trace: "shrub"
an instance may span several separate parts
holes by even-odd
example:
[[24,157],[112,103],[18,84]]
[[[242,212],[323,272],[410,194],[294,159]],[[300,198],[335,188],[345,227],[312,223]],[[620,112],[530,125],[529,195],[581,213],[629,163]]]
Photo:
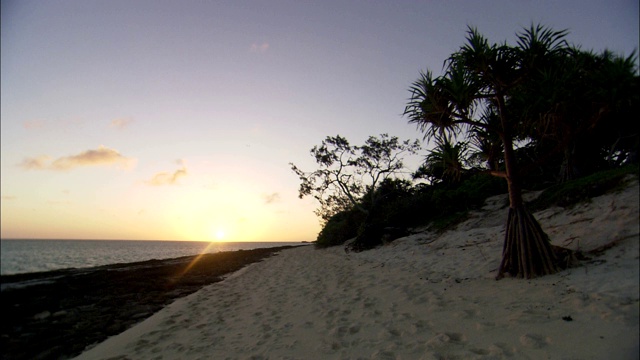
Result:
[[345,244],[344,243],[348,240],[357,236],[359,228],[364,219],[364,215],[357,211],[353,210],[347,210],[336,214],[329,219],[318,235],[315,244],[317,248],[323,248]]
[[487,174],[479,173],[473,175],[456,185],[442,183],[429,186],[421,186],[409,197],[396,204],[394,211],[389,213],[391,217],[385,222],[386,226],[397,226],[412,227],[430,224],[438,228],[442,228],[463,219],[469,210],[482,206],[486,198],[493,195],[501,194],[507,192],[505,180]]
[[622,167],[610,170],[601,171],[585,177],[570,181],[550,187],[543,191],[540,196],[529,204],[528,208],[533,211],[541,210],[554,205],[564,207],[568,207],[576,204],[604,194],[609,191],[617,189],[624,185],[624,180],[629,173],[638,176],[639,169],[637,165],[629,165]]
[[482,206],[488,196],[505,193],[507,191],[504,179],[494,177],[487,174],[478,173],[457,184],[450,184],[440,183],[435,185],[414,187],[411,191],[405,190],[392,192],[393,196],[385,197],[385,201],[379,204],[361,225],[356,240],[350,248],[357,251],[369,249],[382,244],[385,237],[391,241],[396,237],[387,235],[388,230],[396,231],[400,229],[430,224],[437,229],[443,229],[465,219],[469,210]]

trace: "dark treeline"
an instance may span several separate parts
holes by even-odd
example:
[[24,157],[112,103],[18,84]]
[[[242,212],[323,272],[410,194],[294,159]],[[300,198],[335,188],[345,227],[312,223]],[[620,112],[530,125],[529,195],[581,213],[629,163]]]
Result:
[[446,60],[442,75],[436,76],[430,71],[421,72],[418,79],[409,88],[410,96],[404,114],[408,121],[415,124],[431,147],[425,154],[423,164],[407,177],[401,155],[420,152],[420,145],[384,135],[369,138],[364,146],[353,146],[343,137],[329,137],[310,151],[320,168],[309,174],[291,165],[301,180],[300,196],[312,195],[322,204],[317,213],[324,223],[316,243],[320,247],[344,244],[347,239],[356,238],[349,246],[353,250],[364,250],[406,234],[408,228],[425,225],[442,227],[461,219],[468,210],[480,206],[488,196],[507,192],[510,196],[503,257],[497,278],[506,274],[529,278],[556,272],[558,268],[553,249],[546,235],[522,199],[522,189],[541,189],[565,184],[570,190],[572,182],[586,179],[609,185],[626,172],[637,173],[639,93],[639,79],[635,52],[626,57],[607,51],[597,53],[569,44],[565,39],[567,32],[534,25],[517,33],[517,44],[491,43],[475,29],[469,28],[466,43]]

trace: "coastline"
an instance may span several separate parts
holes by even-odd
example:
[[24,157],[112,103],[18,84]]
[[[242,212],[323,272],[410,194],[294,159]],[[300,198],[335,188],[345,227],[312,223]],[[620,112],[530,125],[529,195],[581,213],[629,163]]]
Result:
[[303,242],[216,242],[194,241],[156,240],[123,240],[69,239],[0,239],[1,253],[0,276],[53,271],[73,268],[84,269],[107,265],[138,262],[156,259],[157,260],[171,259],[199,254],[273,247],[303,245]]
[[57,270],[53,271],[2,276],[2,294],[0,300],[3,311],[1,339],[2,359],[67,358],[78,355],[88,346],[102,341],[123,331],[150,316],[174,300],[188,295],[207,285],[223,280],[225,276],[237,271],[250,264],[261,261],[281,251],[295,246],[275,247],[223,252],[170,259],[108,265],[90,268]]
[[638,184],[635,180],[625,191],[601,196],[569,209],[554,207],[535,213],[554,244],[582,251],[587,257],[579,266],[551,275],[530,280],[507,278],[494,280],[502,246],[505,196],[489,198],[484,207],[454,229],[441,234],[424,232],[397,240],[381,248],[360,253],[345,253],[342,247],[319,250],[307,247],[290,250],[248,268],[238,275],[177,300],[141,323],[82,353],[77,359],[199,359],[203,358],[254,359],[280,358],[299,359],[440,359],[444,358],[495,359],[530,358],[633,359],[638,357],[639,318],[639,265]]
[[[114,311],[105,311],[102,317],[78,317],[60,327],[51,323],[64,321],[70,313],[56,314],[31,311],[24,319],[42,325],[38,330],[55,334],[53,340],[31,334],[26,346],[40,349],[37,354],[43,358],[65,358],[54,355],[65,346],[72,347],[77,359],[200,359],[204,358],[253,359],[281,358],[300,359],[428,359],[451,358],[489,359],[556,358],[600,359],[609,358],[638,358],[640,254],[638,183],[635,179],[625,190],[593,198],[590,202],[567,208],[553,207],[534,213],[554,244],[581,251],[588,257],[578,266],[552,275],[530,280],[507,278],[498,281],[494,279],[500,256],[504,234],[505,196],[489,197],[482,209],[472,212],[466,221],[443,233],[425,231],[403,238],[376,249],[359,253],[346,253],[342,246],[321,250],[306,245],[282,251],[270,248],[251,265],[226,277],[207,276],[208,286],[202,283],[182,294],[175,293],[163,304],[153,304],[158,293],[142,289],[135,295],[143,299],[141,306],[156,306],[126,325],[108,318]],[[65,334],[60,331],[91,321],[96,334]],[[102,273],[127,273],[146,286],[154,282],[138,268],[134,271],[106,271]],[[115,307],[117,315],[130,322],[135,315],[128,304]],[[27,331],[21,330],[3,338],[4,358],[32,358],[36,356],[7,356],[5,342]],[[248,251],[239,251],[239,262],[246,265]],[[172,267],[174,275],[189,262],[181,259],[179,267]],[[106,330],[103,321],[111,321],[115,328]],[[77,294],[86,295],[86,287]]]

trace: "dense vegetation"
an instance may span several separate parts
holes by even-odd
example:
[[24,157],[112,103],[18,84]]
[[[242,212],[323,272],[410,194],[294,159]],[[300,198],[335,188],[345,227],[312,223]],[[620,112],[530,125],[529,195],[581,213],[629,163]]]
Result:
[[[638,127],[635,118],[640,109],[639,80],[635,53],[625,58],[606,51],[599,54],[582,50],[565,42],[566,31],[556,31],[540,26],[532,26],[518,34],[517,45],[492,44],[473,28],[469,28],[466,43],[446,61],[443,74],[436,77],[429,71],[422,73],[409,89],[411,95],[405,110],[409,122],[416,124],[432,147],[425,156],[423,165],[408,178],[403,171],[401,154],[419,151],[419,145],[382,135],[381,140],[372,136],[364,146],[350,148],[345,138],[330,138],[311,151],[321,168],[316,172],[306,173],[293,166],[301,181],[300,196],[312,195],[320,201],[323,226],[316,243],[319,247],[338,245],[353,237],[357,239],[349,246],[355,250],[371,248],[405,234],[412,227],[427,225],[442,228],[464,218],[467,211],[481,205],[486,197],[505,192],[509,193],[509,212],[503,257],[498,276],[508,273],[514,276],[530,278],[558,271],[547,236],[529,210],[554,204],[567,205],[619,184],[624,174],[637,173]],[[535,204],[525,204],[521,197],[523,189],[548,189]],[[373,175],[374,181],[354,181],[364,174]]]

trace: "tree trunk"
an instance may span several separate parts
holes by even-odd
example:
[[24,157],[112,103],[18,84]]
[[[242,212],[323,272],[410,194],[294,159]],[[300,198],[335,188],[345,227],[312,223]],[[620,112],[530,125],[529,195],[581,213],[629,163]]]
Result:
[[508,189],[510,208],[517,208],[523,206],[522,191],[518,172],[516,166],[515,152],[513,148],[513,143],[510,135],[505,134],[503,138],[505,167],[506,177],[508,185]]
[[564,155],[562,164],[561,164],[559,180],[562,183],[572,180],[576,178],[578,173],[578,170],[576,166],[574,152],[575,154],[575,144],[571,144],[564,148]]
[[512,139],[508,136],[504,136],[503,141],[510,205],[506,229],[502,260],[498,272],[496,279],[501,279],[506,272],[516,277],[528,279],[557,272],[556,261],[548,237],[532,214],[526,210],[522,197],[522,193],[515,162],[515,152],[513,148]]
[[514,277],[529,279],[535,277],[554,273],[558,271],[555,256],[548,238],[537,221],[530,212],[529,212],[523,206],[516,208],[509,208],[509,212],[508,217],[503,250],[503,255],[496,279],[501,279],[507,271]]

